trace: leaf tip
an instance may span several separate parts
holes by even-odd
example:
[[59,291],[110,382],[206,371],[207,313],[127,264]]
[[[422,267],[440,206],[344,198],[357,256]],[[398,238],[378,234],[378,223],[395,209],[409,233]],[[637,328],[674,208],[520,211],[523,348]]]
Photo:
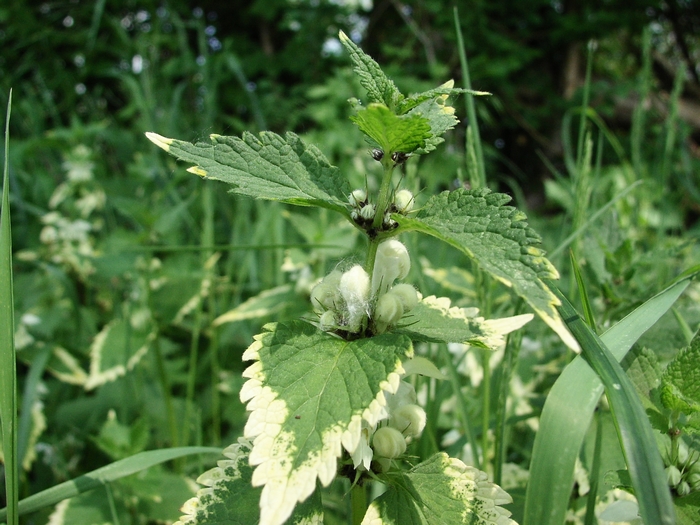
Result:
[[193,166],[185,170],[201,177],[206,177],[207,175],[207,171],[203,169],[198,166]]
[[157,146],[164,150],[168,152],[173,141],[173,139],[167,138],[160,135],[156,133],[150,132],[146,132],[145,134],[148,139]]

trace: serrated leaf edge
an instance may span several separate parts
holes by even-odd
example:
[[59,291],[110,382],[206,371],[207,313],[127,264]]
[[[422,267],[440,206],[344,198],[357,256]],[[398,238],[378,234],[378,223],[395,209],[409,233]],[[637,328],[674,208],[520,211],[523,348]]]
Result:
[[[452,498],[463,503],[465,507],[462,516],[461,523],[472,523],[476,514],[481,521],[477,522],[492,525],[518,525],[515,521],[510,518],[511,512],[500,505],[513,503],[510,495],[497,485],[489,481],[486,473],[467,465],[457,458],[452,458],[443,452],[436,455],[441,464],[443,474],[450,479],[449,485]],[[397,525],[383,521],[379,506],[374,501],[369,507],[360,525]],[[476,500],[480,505],[469,505]],[[414,470],[419,469],[422,465],[418,465]],[[420,501],[415,501],[416,505],[420,505]]]
[[254,341],[242,355],[244,361],[255,361],[241,374],[248,379],[243,385],[240,392],[240,398],[250,412],[244,431],[244,437],[254,440],[248,463],[255,467],[252,478],[252,486],[263,486],[260,501],[260,525],[281,525],[292,513],[296,504],[303,501],[314,492],[317,478],[323,486],[328,486],[335,477],[337,469],[337,459],[341,456],[343,447],[350,455],[354,452],[360,441],[363,420],[373,427],[381,420],[387,418],[385,393],[396,393],[402,376],[405,372],[398,358],[394,370],[379,385],[379,392],[361,414],[354,414],[345,427],[339,424],[332,427],[322,435],[323,446],[319,454],[295,469],[288,459],[286,444],[292,441],[294,435],[282,433],[282,425],[288,418],[289,412],[285,402],[278,398],[278,394],[263,384],[265,377],[259,355],[265,333],[254,336]]
[[[185,514],[172,525],[191,525],[196,523],[196,518],[197,512],[203,509],[203,504],[202,500],[206,498],[217,498],[215,489],[219,485],[241,477],[240,470],[242,462],[245,461],[252,447],[252,443],[248,440],[244,438],[239,438],[237,443],[228,446],[222,453],[227,459],[218,461],[217,466],[203,473],[197,478],[196,483],[206,486],[198,490],[196,495],[185,502],[179,510]],[[233,473],[229,475],[226,473],[226,469],[233,469]],[[213,505],[210,501],[206,506]]]

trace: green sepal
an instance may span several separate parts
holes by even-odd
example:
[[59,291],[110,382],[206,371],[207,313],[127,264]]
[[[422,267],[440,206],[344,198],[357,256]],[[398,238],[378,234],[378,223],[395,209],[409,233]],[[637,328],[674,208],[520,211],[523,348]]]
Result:
[[[196,496],[185,502],[181,510],[185,513],[175,525],[246,525],[258,523],[260,518],[259,501],[262,489],[252,486],[253,467],[249,465],[249,456],[253,445],[242,437],[237,443],[229,446],[222,452],[227,459],[218,461],[217,466],[199,476],[197,482],[206,487],[199,490]],[[306,523],[321,523],[323,516],[320,494],[316,492],[313,496],[297,506],[287,523],[291,525]]]
[[361,524],[382,525],[465,525],[469,524],[498,525],[517,525],[509,517],[511,513],[499,505],[513,502],[511,497],[498,486],[488,481],[487,474],[443,453],[438,453],[405,473],[398,473],[387,476],[390,488],[371,503]]
[[419,114],[404,116],[397,116],[386,105],[374,103],[349,118],[358,125],[359,129],[369,137],[374,145],[378,146],[385,154],[390,154],[395,152],[410,153],[425,146],[427,139],[431,137],[431,127],[430,122]]
[[366,422],[371,426],[387,416],[385,392],[393,393],[397,390],[403,369],[400,361],[412,356],[412,342],[407,336],[396,334],[384,334],[376,337],[347,341],[325,332],[304,321],[268,324],[242,356],[244,360],[255,362],[242,373],[248,380],[242,387],[240,397],[251,413],[244,429],[244,437],[255,440],[249,463],[256,466],[252,479],[253,486],[264,485],[260,500],[260,525],[281,525],[298,502],[304,501],[314,490],[318,479],[325,487],[335,478],[338,459],[344,449],[350,453],[354,452],[360,441],[362,422]]
[[558,279],[558,272],[536,245],[540,243],[540,238],[534,230],[527,225],[525,214],[510,206],[504,205],[512,199],[508,195],[491,192],[487,189],[468,190],[459,189],[432,196],[414,218],[393,214],[392,218],[398,222],[403,231],[419,231],[435,237],[460,250],[476,262],[481,269],[510,288],[527,302],[544,321],[553,329],[570,348],[578,349],[578,345],[566,328],[555,308],[560,302],[541,279]]
[[532,314],[525,314],[513,317],[501,319],[486,319],[479,317],[477,309],[468,309],[452,306],[450,299],[431,296],[422,299],[414,309],[403,317],[395,332],[407,334],[413,341],[455,343],[465,343],[483,348],[494,349],[505,342],[504,335],[521,327],[532,319]]
[[390,108],[394,108],[402,101],[404,97],[399,91],[394,82],[387,77],[376,62],[368,55],[363,52],[344,32],[340,31],[339,38],[349,54],[354,66],[354,70],[357,74],[361,85],[366,89],[370,102],[384,104]]
[[210,135],[211,143],[192,143],[163,137],[154,133],[145,134],[152,142],[177,158],[195,165],[187,170],[208,179],[223,181],[232,186],[231,192],[256,198],[283,202],[296,205],[325,207],[348,215],[346,199],[351,190],[347,181],[336,167],[329,162],[317,147],[304,143],[295,133],[287,132],[284,137],[265,130],[257,136],[248,132],[243,133],[242,138]]

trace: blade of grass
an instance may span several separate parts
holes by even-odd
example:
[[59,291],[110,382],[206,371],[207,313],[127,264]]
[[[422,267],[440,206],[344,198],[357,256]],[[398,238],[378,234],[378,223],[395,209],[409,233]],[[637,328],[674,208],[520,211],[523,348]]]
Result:
[[[28,497],[19,502],[19,514],[22,515],[33,512],[101,486],[124,477],[128,476],[164,462],[189,455],[200,454],[221,454],[222,449],[214,447],[180,447],[142,452],[100,468],[74,479],[50,488]],[[7,509],[0,509],[0,521],[7,516]]]
[[[486,180],[483,151],[478,125],[473,95],[466,93],[465,96],[469,127],[472,131],[471,139],[473,142],[473,147],[476,158],[476,162],[478,179],[470,181],[473,188],[482,188],[486,187]],[[464,89],[471,91],[471,85],[469,72],[465,48],[459,20],[458,8],[455,6],[453,12],[458,45],[463,83]],[[466,148],[469,150],[469,143]]]
[[9,149],[9,126],[12,96],[12,91],[9,92],[5,126],[5,139],[2,202],[0,213],[0,298],[0,370],[0,418],[4,459],[6,501],[8,506],[8,524],[13,525],[18,523],[17,507],[19,483],[17,448],[17,406],[16,383],[16,360],[14,342],[14,311],[11,232],[9,198],[9,171],[8,167]]
[[[540,419],[540,427],[535,439],[530,470],[530,479],[526,494],[523,525],[561,525],[565,519],[574,478],[574,466],[599,398],[603,391],[603,386],[596,374],[579,355],[568,365],[554,384],[547,398]],[[692,274],[685,277],[647,301],[604,333],[600,338],[619,362],[631,347],[673,304],[690,283]]]
[[590,302],[581,271],[576,258],[574,252],[570,250],[570,255],[573,272],[575,277],[581,302],[583,307],[586,323],[593,331],[597,333],[596,325],[592,307]]

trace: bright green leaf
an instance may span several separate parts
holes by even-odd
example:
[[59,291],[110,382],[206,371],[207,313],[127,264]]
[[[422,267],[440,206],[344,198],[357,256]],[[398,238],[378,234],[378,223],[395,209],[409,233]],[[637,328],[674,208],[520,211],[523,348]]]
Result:
[[457,459],[448,457],[445,453],[438,453],[409,471],[389,479],[391,486],[386,492],[372,502],[363,520],[361,525],[516,525],[509,517],[511,513],[499,505],[512,503],[511,497],[498,486],[488,481],[488,475],[473,467],[469,467]]
[[491,193],[488,189],[474,190],[459,189],[451,192],[444,192],[431,198],[414,219],[396,214],[392,216],[406,231],[414,230],[429,234],[455,247],[470,257],[486,272],[512,289],[527,302],[544,321],[553,329],[570,348],[578,349],[578,345],[569,333],[556,310],[559,301],[541,279],[559,277],[556,270],[536,245],[540,243],[540,238],[525,222],[525,215],[514,208],[505,204],[510,201],[510,196],[498,193]]
[[296,503],[304,500],[316,489],[316,480],[326,487],[335,477],[338,458],[344,449],[352,453],[359,444],[363,419],[372,426],[385,415],[385,392],[396,392],[402,371],[401,361],[412,354],[412,344],[408,337],[395,334],[385,334],[377,337],[347,341],[326,333],[303,321],[269,324],[243,355],[243,359],[256,361],[242,374],[248,379],[239,394],[251,412],[244,431],[245,438],[255,439],[249,462],[257,467],[253,475],[253,486],[264,485],[261,496],[261,525],[280,525],[291,513]]
[[387,155],[395,152],[410,153],[426,144],[426,140],[431,136],[431,126],[429,121],[418,113],[413,115],[403,116],[398,116],[383,104],[374,103],[359,111],[351,120],[357,124],[360,130],[373,140],[380,149]]
[[661,400],[665,407],[675,411],[679,411],[688,414],[700,411],[700,334],[696,334],[689,346],[681,350],[668,365],[662,377]]
[[[226,448],[223,453],[228,459],[218,461],[218,466],[200,475],[196,482],[206,486],[183,505],[182,511],[186,513],[175,525],[246,525],[259,523],[259,502],[261,489],[252,486],[253,467],[249,465],[249,456],[253,444],[242,438],[238,442]],[[297,507],[287,523],[291,525],[299,523],[315,523],[321,521],[323,513],[320,498],[316,492],[316,495]]]
[[396,331],[407,335],[415,341],[455,343],[468,343],[475,346],[493,349],[504,343],[504,335],[521,327],[532,319],[532,314],[527,314],[501,319],[486,319],[477,316],[478,309],[468,309],[452,306],[450,299],[431,296],[421,300],[415,308],[403,318]]
[[331,165],[317,147],[305,144],[296,134],[289,132],[284,137],[265,130],[258,137],[246,131],[241,138],[210,135],[212,143],[193,143],[163,137],[154,133],[146,133],[149,140],[177,158],[195,165],[187,170],[206,178],[223,181],[232,186],[232,192],[256,198],[279,201],[297,205],[326,207],[346,214],[346,198],[350,191],[349,185],[337,167]]
[[354,69],[358,76],[361,84],[367,91],[370,102],[385,104],[387,106],[391,108],[395,107],[404,98],[395,85],[383,72],[378,64],[369,56],[362,51],[342,30],[339,34],[340,40],[347,50],[354,65]]
[[437,100],[434,99],[423,102],[408,113],[409,116],[420,116],[429,122],[430,130],[430,134],[423,145],[416,149],[415,154],[426,154],[435,149],[440,143],[444,142],[442,135],[447,131],[455,127],[459,122],[454,113],[454,108],[441,104]]

